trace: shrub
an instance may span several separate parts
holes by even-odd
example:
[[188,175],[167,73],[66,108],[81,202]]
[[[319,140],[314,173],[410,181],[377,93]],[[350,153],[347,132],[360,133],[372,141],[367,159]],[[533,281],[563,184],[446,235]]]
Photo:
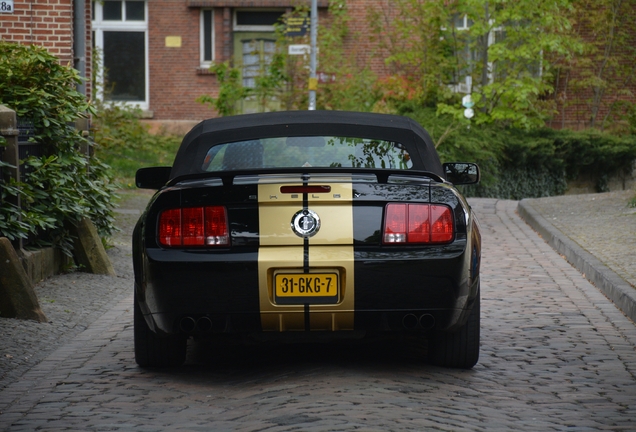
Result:
[[[39,244],[55,244],[67,254],[71,254],[71,238],[68,231],[69,224],[75,224],[84,217],[91,218],[102,238],[111,235],[114,230],[112,200],[114,189],[106,166],[96,158],[89,157],[79,150],[91,148],[93,143],[72,126],[73,122],[94,112],[93,106],[75,88],[82,81],[76,71],[70,67],[60,65],[57,58],[51,55],[44,48],[0,42],[0,103],[16,111],[17,115],[31,120],[35,130],[35,137],[31,139],[44,147],[44,157],[32,156],[21,162],[27,168],[19,184],[11,180],[3,182],[0,210],[0,234],[11,239],[26,238],[30,235],[37,235]],[[20,196],[22,208],[16,208],[6,199],[12,196]]]
[[119,187],[126,188],[133,188],[136,170],[142,167],[163,165],[167,166],[171,165],[177,150],[181,141],[181,137],[162,134],[151,134],[146,126],[139,121],[141,110],[129,107],[116,105],[100,106],[94,120],[94,138],[97,145],[96,153],[112,168],[111,172]]
[[433,108],[413,108],[405,114],[417,119],[430,133],[443,162],[458,161],[478,162],[482,171],[482,181],[479,185],[464,187],[465,193],[470,196],[493,197],[504,199],[516,199],[557,195],[563,194],[567,188],[567,182],[584,175],[595,180],[597,192],[606,190],[607,177],[616,174],[629,174],[636,159],[636,135],[617,136],[595,130],[578,131],[558,130],[544,128],[525,130],[500,127],[495,125],[471,125],[467,122],[460,122],[449,117],[436,115]]

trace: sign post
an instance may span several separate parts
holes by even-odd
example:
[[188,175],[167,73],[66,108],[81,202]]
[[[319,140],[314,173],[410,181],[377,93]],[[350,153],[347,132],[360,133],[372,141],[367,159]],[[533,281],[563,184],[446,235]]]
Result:
[[311,43],[310,64],[309,93],[309,110],[316,110],[316,90],[317,86],[316,67],[317,36],[318,13],[317,10],[317,0],[312,0],[311,5],[311,14],[310,37]]

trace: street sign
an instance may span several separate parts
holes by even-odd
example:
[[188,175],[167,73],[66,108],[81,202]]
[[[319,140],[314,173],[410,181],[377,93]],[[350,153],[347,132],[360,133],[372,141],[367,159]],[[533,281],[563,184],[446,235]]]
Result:
[[464,112],[464,116],[469,119],[471,119],[474,115],[474,110],[470,108],[466,108]]
[[292,44],[288,46],[288,54],[291,55],[309,55],[311,50],[311,46],[308,44]]
[[327,84],[332,83],[336,81],[336,74],[334,73],[329,73],[325,72],[317,71],[316,75],[317,75],[318,82],[322,84]]
[[474,101],[473,103],[470,93],[462,98],[462,104],[465,108],[469,109],[473,107],[474,105]]
[[286,26],[285,29],[285,35],[289,37],[304,36],[306,35],[310,27],[310,20],[309,16],[305,15],[306,16],[294,16],[288,17],[285,21]]

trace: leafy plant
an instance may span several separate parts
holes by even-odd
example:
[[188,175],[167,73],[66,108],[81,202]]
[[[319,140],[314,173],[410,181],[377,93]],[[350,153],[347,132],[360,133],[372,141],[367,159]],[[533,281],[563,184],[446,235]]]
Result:
[[[309,43],[308,36],[291,38],[285,35],[283,25],[276,25],[277,50],[271,55],[271,59],[254,79],[254,87],[248,88],[242,85],[240,64],[226,62],[211,65],[210,69],[217,77],[219,88],[218,96],[206,95],[199,96],[196,101],[213,106],[221,116],[240,114],[239,102],[248,98],[256,100],[261,111],[271,110],[275,104],[288,110],[307,108],[309,72],[308,65],[308,56],[288,55],[288,44]],[[367,65],[358,64],[355,56],[349,51],[345,51],[345,40],[358,37],[349,33],[348,24],[351,19],[344,0],[329,1],[329,18],[321,22],[319,37],[319,62],[322,71],[336,75],[335,81],[321,84],[317,93],[317,109],[371,111],[379,98],[379,92],[376,86],[377,78]],[[308,7],[300,5],[290,12],[288,16],[305,16]]]
[[612,175],[630,175],[636,158],[636,136],[618,136],[594,130],[575,131],[538,128],[530,130],[503,127],[495,124],[487,124],[466,126],[448,115],[437,115],[434,108],[412,108],[403,113],[414,118],[428,130],[443,162],[462,161],[478,162],[482,172],[482,181],[479,185],[464,187],[464,191],[471,196],[495,197],[505,199],[559,195],[566,191],[568,181],[583,177],[596,181],[597,192],[606,190],[607,178]]
[[219,86],[219,92],[216,98],[209,95],[203,95],[197,98],[196,101],[204,104],[209,104],[216,109],[220,116],[228,116],[238,114],[238,102],[242,100],[251,94],[251,89],[242,86],[241,79],[241,73],[239,68],[231,66],[229,61],[221,63],[215,63],[210,66],[209,70],[216,75]]
[[[0,41],[0,103],[16,111],[17,115],[32,120],[36,134],[32,140],[43,145],[45,156],[39,157],[32,156],[21,162],[26,169],[19,183],[11,179],[2,179],[2,199],[0,206],[0,234],[11,239],[26,238],[31,235],[37,235],[38,243],[58,245],[66,254],[71,255],[71,237],[68,230],[70,224],[75,224],[83,217],[89,217],[95,224],[101,236],[109,236],[114,231],[112,198],[114,190],[108,172],[108,167],[96,158],[87,155],[94,144],[72,125],[76,120],[94,113],[94,108],[76,88],[81,79],[72,67],[60,65],[58,59],[41,47],[20,45]],[[20,197],[21,207],[15,207],[12,198]]]
[[547,1],[522,0],[513,2],[491,2],[480,0],[460,0],[452,2],[424,2],[416,0],[386,0],[369,14],[379,39],[380,55],[405,85],[424,105],[437,107],[439,113],[450,115],[461,121],[465,113],[460,99],[467,93],[472,93],[475,115],[472,122],[476,124],[497,122],[509,126],[530,128],[543,125],[545,120],[554,114],[555,102],[546,97],[553,89],[552,58],[568,58],[582,46],[577,39],[571,36],[571,25],[568,15],[570,4],[569,0]]

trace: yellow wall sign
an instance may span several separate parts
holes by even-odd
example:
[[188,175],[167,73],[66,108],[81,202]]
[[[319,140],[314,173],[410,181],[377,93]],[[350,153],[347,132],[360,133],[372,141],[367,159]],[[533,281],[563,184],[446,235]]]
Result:
[[181,36],[166,36],[165,39],[165,46],[168,47],[180,48],[182,45],[182,40]]

